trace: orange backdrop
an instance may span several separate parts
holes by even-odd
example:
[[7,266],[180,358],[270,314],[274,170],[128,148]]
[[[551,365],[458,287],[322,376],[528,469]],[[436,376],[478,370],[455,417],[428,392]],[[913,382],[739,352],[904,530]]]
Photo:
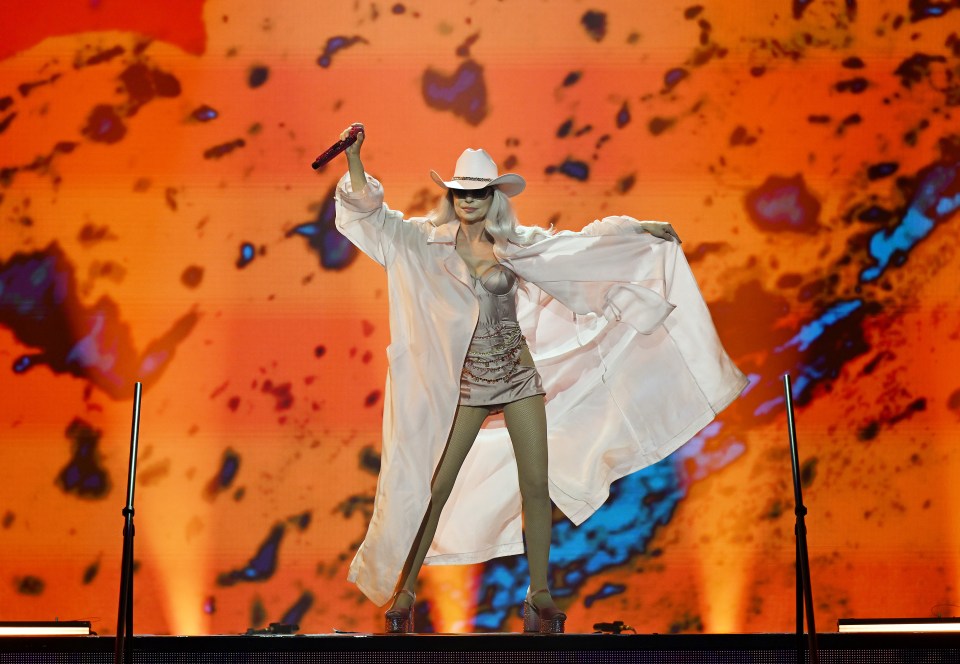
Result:
[[[956,209],[960,206],[960,48],[954,3],[835,0],[660,2],[282,2],[59,0],[43,5],[14,0],[0,12],[0,620],[90,619],[101,634],[114,631],[133,382],[145,383],[136,515],[136,629],[138,633],[233,633],[281,620],[300,623],[302,632],[379,629],[380,613],[344,577],[363,533],[376,481],[387,329],[384,275],[333,230],[331,198],[343,161],[314,174],[308,164],[351,121],[366,122],[365,164],[385,185],[391,207],[421,214],[437,200],[429,169],[449,173],[463,147],[483,147],[529,183],[516,205],[523,222],[572,229],[614,212],[674,222],[730,354],[753,381],[746,395],[671,459],[618,483],[608,505],[578,530],[556,516],[553,580],[574,632],[618,618],[642,631],[791,631],[794,611],[792,488],[779,375],[788,370],[794,379],[818,624],[829,632],[839,617],[955,615],[958,602],[960,380]],[[427,569],[419,623],[440,631],[517,630],[526,569],[521,558],[472,567]]]

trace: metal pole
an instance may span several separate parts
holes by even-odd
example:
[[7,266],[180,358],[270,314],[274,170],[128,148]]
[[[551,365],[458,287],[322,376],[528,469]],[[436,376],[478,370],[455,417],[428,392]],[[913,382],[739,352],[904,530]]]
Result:
[[125,506],[122,511],[124,518],[122,559],[121,566],[120,590],[114,658],[114,664],[121,664],[132,661],[133,611],[134,526],[134,497],[142,388],[142,383],[136,382],[135,387],[130,449],[128,468],[128,480]]
[[819,657],[812,596],[812,589],[806,536],[805,517],[807,511],[803,503],[798,450],[797,444],[790,378],[789,374],[784,374],[783,378],[794,487],[796,524],[795,529],[796,540],[797,598],[798,663],[803,661],[803,607],[805,606],[808,631],[808,641],[811,664],[819,664]]

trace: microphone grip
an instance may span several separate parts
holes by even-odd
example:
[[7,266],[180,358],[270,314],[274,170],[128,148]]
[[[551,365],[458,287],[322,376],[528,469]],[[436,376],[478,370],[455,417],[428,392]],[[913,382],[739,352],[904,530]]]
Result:
[[359,133],[364,129],[359,126],[355,126],[350,129],[347,137],[338,141],[317,157],[311,165],[314,170],[321,168],[347,148],[355,143]]

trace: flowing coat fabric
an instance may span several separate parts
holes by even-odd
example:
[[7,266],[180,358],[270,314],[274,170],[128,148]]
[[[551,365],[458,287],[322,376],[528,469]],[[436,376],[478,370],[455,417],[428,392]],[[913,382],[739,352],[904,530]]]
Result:
[[[678,244],[649,235],[631,217],[607,217],[576,233],[564,231],[526,246],[511,245],[495,251],[499,261],[521,278],[517,316],[545,387],[549,453],[549,491],[553,502],[577,525],[603,505],[613,481],[662,459],[696,434],[741,393],[747,381],[723,350],[706,306]],[[460,372],[480,312],[467,267],[455,250],[459,220],[435,226],[425,218],[409,219],[384,205],[381,184],[369,175],[363,191],[352,192],[348,174],[340,182],[336,193],[337,228],[361,250],[385,268],[389,295],[390,344],[385,395],[381,468],[370,526],[347,576],[376,604],[388,603],[429,504],[432,477],[446,444],[458,403]],[[514,452],[501,416],[489,418],[462,467],[425,562],[429,564],[466,564],[523,552],[520,495]]]

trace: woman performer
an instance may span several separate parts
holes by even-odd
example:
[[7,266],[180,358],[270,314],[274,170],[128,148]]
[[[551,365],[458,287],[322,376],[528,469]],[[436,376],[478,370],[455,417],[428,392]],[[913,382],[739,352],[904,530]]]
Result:
[[501,174],[486,151],[467,149],[458,160],[451,181],[430,173],[446,195],[427,217],[407,220],[384,204],[381,184],[365,173],[359,154],[366,136],[359,125],[361,132],[346,152],[349,170],[337,186],[337,229],[386,269],[390,304],[391,341],[385,403],[381,471],[369,530],[350,568],[350,580],[379,605],[394,600],[385,617],[387,633],[412,633],[416,582],[422,563],[459,564],[523,552],[524,539],[531,581],[523,606],[524,632],[563,633],[566,616],[553,602],[546,579],[552,526],[551,499],[577,524],[604,503],[612,481],[661,459],[688,440],[741,392],[747,381],[724,353],[671,225],[610,216],[575,234],[519,225],[508,200],[525,189],[525,180],[517,174]]

